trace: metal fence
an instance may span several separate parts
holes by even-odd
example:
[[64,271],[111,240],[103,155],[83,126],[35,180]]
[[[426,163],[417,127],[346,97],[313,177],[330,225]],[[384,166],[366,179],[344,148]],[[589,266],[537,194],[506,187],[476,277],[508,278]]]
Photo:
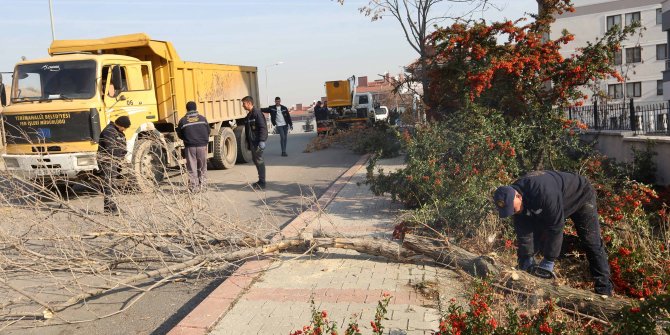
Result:
[[603,130],[612,130],[633,131],[637,134],[662,135],[670,135],[670,130],[668,127],[668,117],[670,110],[670,104],[666,102],[647,104],[635,104],[632,98],[628,102],[616,103],[598,104],[597,102],[589,106],[571,107],[564,110],[570,120],[578,120],[586,124],[590,129]]

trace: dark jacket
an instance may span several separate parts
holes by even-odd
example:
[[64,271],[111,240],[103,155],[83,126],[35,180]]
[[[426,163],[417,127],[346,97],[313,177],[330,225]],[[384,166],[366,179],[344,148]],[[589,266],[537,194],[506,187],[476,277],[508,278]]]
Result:
[[539,241],[545,259],[553,261],[559,256],[563,239],[563,232],[565,220],[590,201],[594,201],[595,197],[594,189],[584,177],[573,173],[553,171],[535,171],[515,181],[511,186],[522,195],[522,212],[513,216],[514,220],[518,246],[517,254],[520,258],[529,256],[534,253],[534,239]]
[[315,119],[318,121],[320,121],[327,120],[329,115],[328,114],[328,108],[322,106],[320,107],[315,107],[314,110]]
[[[271,118],[271,122],[273,126],[276,126],[276,116],[278,111],[278,107],[275,105],[270,106],[270,107],[262,109],[262,112],[266,113],[270,113]],[[279,108],[280,109],[285,121],[288,126],[293,127],[292,120],[290,114],[288,110],[284,105],[280,105]]]
[[5,86],[4,84],[0,84],[0,106],[3,107],[7,105],[6,93]]
[[247,142],[250,150],[257,147],[261,141],[266,141],[268,136],[267,123],[264,115],[259,108],[255,107],[247,114],[247,116],[245,119],[245,131],[247,138]]
[[97,154],[98,152],[99,161],[103,163],[109,163],[123,158],[127,154],[126,139],[124,133],[117,128],[113,122],[110,122],[103,130],[100,135],[99,144]]
[[209,126],[207,119],[196,111],[189,111],[185,116],[180,119],[177,128],[177,135],[183,140],[186,147],[199,147],[208,145],[211,128]]

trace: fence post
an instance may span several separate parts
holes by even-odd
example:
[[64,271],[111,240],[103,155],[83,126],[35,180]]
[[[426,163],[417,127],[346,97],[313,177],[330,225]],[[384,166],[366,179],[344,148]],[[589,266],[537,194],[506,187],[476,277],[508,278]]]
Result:
[[573,119],[572,112],[572,107],[568,107],[568,119],[571,120]]
[[598,104],[597,100],[595,100],[593,105],[593,109],[594,125],[594,129],[599,129],[598,118]]
[[635,135],[637,132],[637,128],[635,116],[635,112],[633,98],[630,98],[629,107],[629,114],[631,129],[634,133]]

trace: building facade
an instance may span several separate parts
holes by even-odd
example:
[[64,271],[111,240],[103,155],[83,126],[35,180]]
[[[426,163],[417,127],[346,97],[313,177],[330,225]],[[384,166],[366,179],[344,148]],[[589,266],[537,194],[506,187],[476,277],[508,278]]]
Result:
[[[603,96],[595,98],[593,89],[585,89],[584,93],[589,97],[586,103],[604,99],[608,102],[621,102],[632,98],[637,103],[651,103],[667,101],[670,93],[670,86],[664,83],[664,73],[668,50],[667,46],[668,36],[664,31],[662,3],[670,1],[664,0],[572,0],[576,11],[558,16],[555,23],[551,25],[551,39],[557,39],[565,29],[575,36],[574,40],[563,47],[561,52],[565,58],[578,52],[578,48],[586,46],[588,41],[593,42],[604,35],[608,29],[616,25],[623,26],[638,20],[644,29],[624,42],[621,50],[615,57],[615,65],[626,80],[622,84],[612,77],[597,85],[596,89]],[[670,23],[670,16],[666,21]]]
[[[670,0],[665,0],[662,2],[662,6],[661,10],[662,14],[661,18],[662,22],[662,29],[665,35],[666,40],[666,44],[670,45]],[[663,95],[665,101],[670,101],[670,67],[667,60],[665,66],[663,70]]]

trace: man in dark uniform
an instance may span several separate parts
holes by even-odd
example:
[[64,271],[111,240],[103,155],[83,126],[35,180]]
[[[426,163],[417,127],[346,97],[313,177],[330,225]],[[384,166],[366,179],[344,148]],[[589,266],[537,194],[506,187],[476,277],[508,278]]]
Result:
[[[554,171],[535,171],[517,180],[512,185],[499,187],[495,192],[493,199],[501,218],[513,216],[518,246],[517,254],[519,268],[537,276],[545,278],[553,278],[554,263],[561,251],[565,220],[570,217],[573,221],[582,247],[586,253],[591,273],[595,283],[595,293],[606,295],[613,294],[607,253],[601,235],[597,210],[595,190],[583,176],[571,173]],[[534,256],[537,251],[541,251],[544,258],[539,264],[535,264]]]
[[102,186],[104,199],[103,204],[105,214],[121,214],[113,198],[113,193],[115,186],[115,181],[119,175],[120,169],[127,151],[126,140],[124,131],[130,127],[131,123],[128,116],[121,116],[113,122],[110,122],[101,132],[97,155],[98,164],[103,176],[103,181]]
[[177,131],[179,138],[183,140],[185,145],[187,168],[189,176],[189,190],[193,192],[203,191],[206,186],[207,158],[207,146],[209,142],[210,130],[209,124],[205,116],[199,114],[197,110],[197,104],[193,101],[189,101],[186,105],[187,112],[185,116],[181,118],[178,124]]
[[245,130],[247,138],[247,143],[252,153],[252,159],[257,168],[259,180],[251,186],[255,188],[264,189],[266,185],[266,177],[264,161],[262,155],[265,148],[268,135],[266,118],[258,107],[254,107],[253,97],[247,96],[242,99],[243,108],[248,112],[245,121]]
[[5,107],[7,104],[6,95],[6,91],[4,83],[3,85],[2,74],[0,74],[0,75],[0,107]]

